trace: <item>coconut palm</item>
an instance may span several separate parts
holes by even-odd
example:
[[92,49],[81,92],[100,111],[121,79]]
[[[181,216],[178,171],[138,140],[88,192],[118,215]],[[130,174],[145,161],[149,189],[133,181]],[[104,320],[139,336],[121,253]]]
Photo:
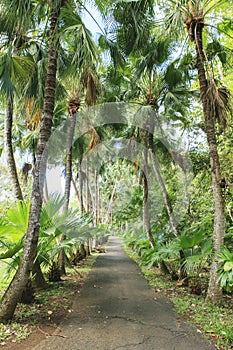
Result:
[[[70,36],[70,40],[69,44],[73,42],[77,44],[75,48],[73,47],[75,54],[71,63],[81,62],[85,62],[85,52],[81,50],[87,46],[91,55],[92,55],[94,45],[91,39],[90,33],[86,29],[81,20],[80,16],[76,14],[71,5],[67,2],[53,0],[49,4],[41,2],[37,5],[45,5],[47,10],[42,13],[49,13],[50,19],[50,25],[48,45],[48,62],[45,82],[43,106],[41,122],[34,169],[32,194],[31,195],[31,205],[28,226],[22,258],[19,268],[10,285],[3,297],[0,310],[0,320],[4,322],[12,317],[17,303],[24,287],[27,283],[31,269],[33,265],[33,261],[36,254],[38,237],[40,225],[40,219],[42,204],[42,192],[45,176],[47,152],[46,147],[48,141],[51,134],[55,100],[56,79],[58,56],[58,49],[59,29],[63,31],[65,37]],[[81,40],[75,40],[76,36],[71,35],[70,28],[77,29],[81,36]],[[62,19],[60,28],[58,25],[60,13]],[[40,22],[40,16],[37,21]],[[84,47],[82,43],[86,43]]]
[[23,50],[24,45],[27,40],[26,34],[28,29],[28,15],[32,9],[32,5],[30,1],[25,1],[25,20],[18,18],[12,10],[13,6],[16,10],[16,4],[11,2],[11,4],[6,0],[1,3],[1,10],[0,14],[1,22],[0,28],[1,38],[0,63],[0,94],[4,97],[6,113],[5,116],[5,133],[4,131],[5,140],[4,145],[9,172],[14,192],[17,199],[23,200],[23,196],[19,181],[14,155],[12,144],[12,130],[14,110],[14,99],[18,93],[18,97],[22,92],[26,83],[28,80],[33,68],[33,62],[28,54],[26,56]]
[[45,87],[44,102],[41,127],[37,149],[36,163],[34,171],[33,189],[32,189],[30,213],[28,227],[25,240],[23,255],[19,268],[2,299],[0,309],[0,321],[5,322],[12,318],[17,304],[28,281],[30,273],[32,269],[34,259],[36,255],[38,238],[40,225],[40,218],[42,205],[41,186],[43,183],[46,166],[42,156],[51,133],[55,96],[57,61],[57,56],[58,52],[56,31],[58,23],[61,6],[61,1],[52,1],[50,7],[50,26],[49,39],[48,60],[47,73]]

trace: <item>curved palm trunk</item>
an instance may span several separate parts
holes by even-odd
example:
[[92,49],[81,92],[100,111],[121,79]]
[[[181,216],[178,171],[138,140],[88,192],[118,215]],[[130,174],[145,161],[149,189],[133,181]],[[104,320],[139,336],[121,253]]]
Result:
[[153,116],[149,116],[146,124],[148,129],[149,128],[146,132],[146,139],[144,142],[146,148],[147,146],[149,150],[150,150],[153,169],[157,180],[163,197],[167,212],[170,224],[172,229],[175,236],[179,235],[178,234],[177,226],[173,211],[172,204],[166,187],[165,183],[161,174],[159,163],[157,158],[156,155],[153,142],[154,134],[154,123]]
[[7,104],[4,127],[5,145],[5,147],[7,162],[8,167],[13,189],[16,197],[19,200],[23,201],[23,197],[18,177],[14,155],[12,145],[12,135],[13,113],[13,96],[10,96],[8,100]]
[[153,148],[151,148],[151,155],[152,165],[161,191],[164,201],[167,211],[170,223],[171,226],[174,234],[176,237],[178,234],[177,228],[176,226],[176,222],[173,211],[172,205],[164,182],[161,174],[157,158]]
[[211,268],[209,286],[208,288],[207,299],[211,300],[218,303],[221,299],[222,295],[217,279],[218,278],[217,271],[216,252],[220,251],[220,247],[223,242],[225,231],[224,201],[221,186],[221,172],[215,129],[215,122],[216,118],[214,110],[210,108],[210,102],[208,96],[208,82],[205,71],[204,60],[202,36],[202,32],[204,24],[201,21],[196,24],[196,43],[197,65],[200,88],[200,93],[205,121],[205,125],[210,158],[212,178],[212,186],[214,202],[214,225],[213,240],[214,254]]
[[[160,171],[159,163],[155,153],[153,142],[154,128],[154,124],[152,120],[150,122],[149,119],[147,125],[150,125],[150,131],[148,134],[148,147],[151,151],[151,155],[152,165],[163,197],[167,212],[170,224],[172,229],[175,236],[178,236],[177,224],[174,215],[171,201],[164,181]],[[186,272],[184,270],[183,261],[185,257],[183,252],[181,249],[180,253],[180,257],[181,261],[180,264],[179,279],[181,279],[187,276]],[[161,261],[160,266],[161,270],[166,274],[169,274],[169,271],[164,261]]]
[[51,134],[55,97],[57,63],[57,44],[55,38],[55,33],[60,13],[61,3],[54,0],[51,3],[50,27],[49,38],[48,63],[45,87],[44,103],[42,119],[37,150],[36,163],[34,171],[33,187],[31,197],[31,204],[29,218],[28,229],[26,234],[22,258],[18,270],[5,293],[0,306],[0,322],[5,322],[12,318],[17,304],[19,301],[30,276],[37,250],[37,245],[40,227],[40,220],[42,204],[41,184],[43,186],[46,170],[46,156],[44,150]]

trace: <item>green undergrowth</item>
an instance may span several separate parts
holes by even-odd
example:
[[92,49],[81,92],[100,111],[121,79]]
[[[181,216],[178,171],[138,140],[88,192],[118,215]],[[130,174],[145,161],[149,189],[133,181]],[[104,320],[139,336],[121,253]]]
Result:
[[[19,343],[28,338],[30,334],[38,329],[45,330],[50,325],[53,327],[59,324],[63,317],[72,312],[72,305],[75,296],[79,294],[91,268],[96,259],[99,254],[92,254],[92,255],[81,261],[78,267],[66,269],[66,276],[62,277],[62,281],[49,283],[48,289],[36,292],[34,304],[18,304],[13,321],[6,325],[0,323],[0,348],[13,349],[13,344]],[[0,292],[2,293],[6,283],[0,283]]]
[[127,248],[125,248],[127,254],[139,265],[141,270],[151,287],[155,288],[155,295],[168,297],[173,303],[176,311],[184,321],[195,325],[198,333],[201,333],[213,343],[217,349],[226,350],[233,349],[233,313],[232,302],[233,300],[232,295],[226,295],[224,299],[225,300],[224,305],[220,307],[213,304],[205,302],[205,298],[204,295],[196,295],[191,293],[189,288],[178,284],[177,281],[172,281],[170,276],[161,275],[158,269],[153,267],[149,268],[143,265],[140,258],[137,254],[133,254],[131,250]]

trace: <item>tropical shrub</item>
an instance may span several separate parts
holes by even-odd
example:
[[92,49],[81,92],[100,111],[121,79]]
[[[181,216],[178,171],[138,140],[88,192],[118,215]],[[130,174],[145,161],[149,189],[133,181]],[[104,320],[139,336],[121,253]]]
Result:
[[218,268],[218,273],[219,277],[218,279],[220,283],[220,286],[226,290],[226,292],[232,292],[233,290],[233,254],[227,247],[223,246],[221,248],[221,253],[220,251],[217,255],[219,256],[218,261],[220,264]]

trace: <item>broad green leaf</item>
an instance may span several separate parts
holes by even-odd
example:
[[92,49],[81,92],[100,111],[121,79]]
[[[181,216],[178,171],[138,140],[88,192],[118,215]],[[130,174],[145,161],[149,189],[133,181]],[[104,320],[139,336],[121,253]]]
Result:
[[224,271],[226,272],[230,272],[228,271],[233,270],[233,262],[229,261],[227,261],[224,265]]

